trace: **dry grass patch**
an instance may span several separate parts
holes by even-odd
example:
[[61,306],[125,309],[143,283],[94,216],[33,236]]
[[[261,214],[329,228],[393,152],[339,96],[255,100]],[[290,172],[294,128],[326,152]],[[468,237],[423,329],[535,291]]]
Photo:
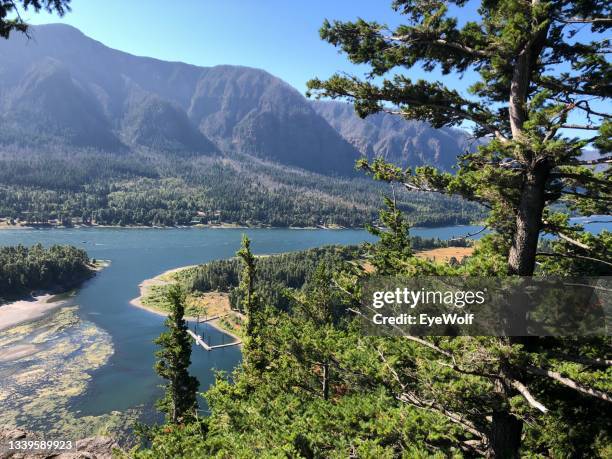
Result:
[[438,262],[448,263],[453,258],[460,262],[466,257],[471,256],[474,250],[474,247],[444,247],[418,252],[414,255],[422,259]]

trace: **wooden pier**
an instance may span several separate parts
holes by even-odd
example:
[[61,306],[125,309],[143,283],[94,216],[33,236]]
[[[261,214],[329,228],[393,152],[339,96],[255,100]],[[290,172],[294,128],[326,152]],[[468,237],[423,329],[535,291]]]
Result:
[[207,351],[211,351],[215,349],[237,345],[241,344],[240,340],[230,343],[212,346],[208,345],[202,338],[202,337],[196,334],[192,330],[187,330],[187,333],[195,340],[196,344],[202,347]]

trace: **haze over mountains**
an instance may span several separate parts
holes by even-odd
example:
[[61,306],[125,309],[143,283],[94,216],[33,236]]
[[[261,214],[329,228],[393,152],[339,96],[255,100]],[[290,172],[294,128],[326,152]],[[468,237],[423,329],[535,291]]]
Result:
[[0,40],[0,144],[15,144],[32,148],[61,147],[90,148],[119,153],[141,148],[160,150],[196,152],[203,155],[220,155],[224,153],[242,153],[286,165],[329,174],[350,174],[358,157],[379,155],[402,165],[430,164],[449,169],[455,162],[456,155],[468,148],[467,135],[462,131],[447,129],[435,130],[423,123],[403,121],[389,115],[377,115],[362,121],[355,115],[351,106],[343,103],[309,101],[288,84],[264,71],[246,67],[222,65],[208,68],[135,56],[109,48],[69,26],[53,24],[32,28],[32,41],[20,34],[13,34],[10,40]]

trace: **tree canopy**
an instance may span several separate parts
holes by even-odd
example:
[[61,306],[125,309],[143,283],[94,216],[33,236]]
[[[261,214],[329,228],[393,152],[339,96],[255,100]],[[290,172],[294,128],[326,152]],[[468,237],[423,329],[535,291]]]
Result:
[[[361,20],[353,22],[326,21],[321,30],[321,37],[343,51],[353,63],[369,65],[370,71],[365,79],[337,74],[326,80],[314,79],[309,82],[309,93],[318,97],[349,99],[354,102],[357,113],[364,117],[380,111],[390,111],[406,118],[426,121],[437,127],[458,125],[471,126],[476,137],[486,137],[489,141],[475,153],[463,155],[457,175],[442,173],[430,167],[402,170],[379,160],[359,164],[378,179],[403,183],[409,189],[458,194],[491,208],[488,226],[497,231],[506,253],[509,273],[529,276],[534,272],[539,235],[543,232],[559,235],[564,241],[555,255],[575,259],[586,256],[610,262],[602,241],[585,241],[580,227],[569,225],[565,215],[556,211],[560,201],[565,208],[585,214],[610,214],[611,189],[610,174],[612,125],[607,104],[611,95],[610,39],[607,33],[612,22],[609,1],[532,1],[502,0],[481,2],[475,19],[460,25],[458,18],[449,16],[450,3],[461,9],[474,2],[410,1],[396,0],[392,6],[406,19],[406,24],[391,30],[383,24]],[[400,72],[420,64],[427,72],[437,67],[445,74],[461,76],[472,70],[479,76],[466,95],[438,81],[412,80]],[[593,159],[582,159],[584,147],[596,148],[599,154]],[[590,133],[585,137],[574,137],[570,128]],[[586,27],[590,34],[580,33]]]

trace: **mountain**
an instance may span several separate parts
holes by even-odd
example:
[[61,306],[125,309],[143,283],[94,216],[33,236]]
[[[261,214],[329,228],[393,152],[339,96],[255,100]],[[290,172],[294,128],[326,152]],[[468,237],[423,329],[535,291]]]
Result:
[[33,27],[31,41],[19,33],[0,43],[0,143],[84,147],[113,152],[145,147],[161,150],[189,150],[200,154],[239,153],[319,172],[335,174],[351,174],[358,151],[329,125],[297,90],[263,70],[237,66],[203,67],[136,56],[109,48],[67,25],[52,24]]
[[433,165],[444,170],[450,171],[457,161],[457,155],[473,149],[476,144],[465,131],[449,128],[435,129],[426,123],[418,121],[405,120],[397,116],[384,113],[375,114],[363,119],[358,117],[351,104],[334,101],[312,101],[312,107],[346,140],[359,150],[361,154],[369,158],[380,157],[404,167],[411,166]]
[[[364,153],[371,156],[381,154],[392,160],[429,162],[446,167],[460,150],[465,135],[451,130],[436,131],[423,124],[412,124],[381,116],[359,120],[348,105],[312,103],[285,82],[262,70],[238,66],[202,67],[132,55],[109,48],[67,25],[33,26],[30,40],[18,33],[0,42],[0,224],[5,220],[30,224],[177,225],[236,223],[241,225],[300,226],[359,226],[375,220],[385,186],[354,171],[354,161]],[[482,218],[481,209],[444,196],[399,194],[397,198],[413,224],[434,225],[465,223]]]

